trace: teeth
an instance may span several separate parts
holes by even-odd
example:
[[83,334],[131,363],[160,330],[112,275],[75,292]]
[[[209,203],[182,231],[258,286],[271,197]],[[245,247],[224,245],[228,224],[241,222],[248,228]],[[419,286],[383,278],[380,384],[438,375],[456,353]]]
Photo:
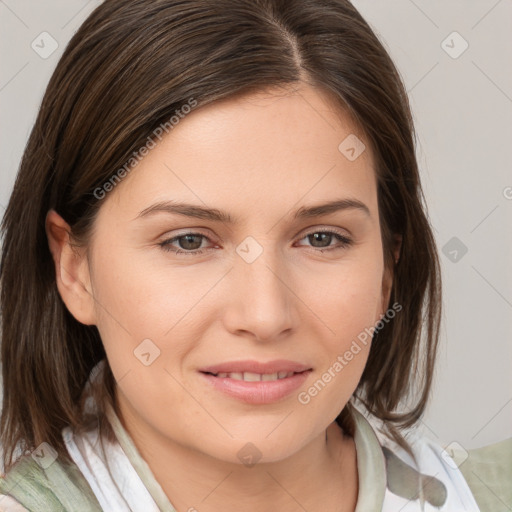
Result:
[[243,380],[245,381],[252,382],[261,381],[262,376],[260,374],[248,372],[245,372],[243,375]]
[[283,371],[270,374],[260,374],[251,372],[237,373],[218,373],[216,376],[220,378],[230,378],[236,380],[243,380],[247,382],[268,381],[273,381],[284,378],[293,376],[295,372],[287,372]]

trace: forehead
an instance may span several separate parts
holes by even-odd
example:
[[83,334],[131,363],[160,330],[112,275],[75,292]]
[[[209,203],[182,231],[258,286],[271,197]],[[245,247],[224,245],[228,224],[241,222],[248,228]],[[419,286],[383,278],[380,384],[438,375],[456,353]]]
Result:
[[[364,135],[347,114],[337,107],[331,96],[307,86],[289,90],[269,90],[214,102],[191,111],[151,150],[112,193],[118,206],[131,211],[148,207],[148,202],[162,201],[174,198],[221,208],[227,210],[253,208],[268,212],[287,206],[291,207],[302,198],[309,203],[346,196],[363,196],[368,203],[375,191],[375,176],[372,156]],[[346,153],[347,145],[356,148],[356,158]]]

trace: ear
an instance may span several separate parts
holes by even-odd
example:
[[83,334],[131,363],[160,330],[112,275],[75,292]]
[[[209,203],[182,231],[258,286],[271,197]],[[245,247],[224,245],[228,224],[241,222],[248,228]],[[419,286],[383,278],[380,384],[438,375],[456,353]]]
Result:
[[84,250],[80,250],[70,244],[71,228],[55,210],[51,210],[47,213],[45,225],[50,250],[55,264],[56,282],[60,295],[67,308],[76,320],[86,325],[95,325],[95,317],[94,300],[91,285],[91,280],[87,257]]
[[399,259],[402,242],[402,236],[397,234],[393,236],[393,254],[394,260],[392,268],[385,268],[384,273],[382,285],[382,299],[381,314],[384,315],[387,309],[389,304],[391,291],[393,283],[394,266],[398,263]]

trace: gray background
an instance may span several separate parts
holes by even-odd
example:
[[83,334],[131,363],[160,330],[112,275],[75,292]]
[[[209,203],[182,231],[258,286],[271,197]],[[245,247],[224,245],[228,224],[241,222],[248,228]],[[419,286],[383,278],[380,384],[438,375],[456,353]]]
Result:
[[[512,154],[512,0],[354,0],[354,4],[380,37],[397,65],[409,92],[419,138],[418,155],[429,211],[441,253],[444,287],[444,312],[439,359],[431,404],[422,423],[425,433],[444,446],[454,441],[466,448],[478,447],[512,436],[512,174],[511,170]],[[48,80],[68,40],[99,1],[95,0],[0,0],[0,131],[0,216],[7,204],[21,156]],[[39,36],[47,31],[59,46],[54,53],[44,59],[30,46],[39,44],[38,53],[52,50],[50,36]]]

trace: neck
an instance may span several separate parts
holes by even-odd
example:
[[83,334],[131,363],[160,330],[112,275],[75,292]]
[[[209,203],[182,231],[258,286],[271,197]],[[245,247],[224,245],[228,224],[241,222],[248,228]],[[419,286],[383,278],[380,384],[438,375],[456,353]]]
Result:
[[223,461],[190,447],[175,442],[163,436],[135,417],[132,411],[120,401],[120,420],[165,493],[178,512],[224,512],[239,511],[242,503],[244,512],[253,512],[269,509],[276,509],[285,512],[301,510],[331,512],[354,511],[357,499],[358,488],[356,454],[353,438],[344,434],[336,422],[331,423],[328,428],[305,445],[297,452],[282,460],[249,466]]

